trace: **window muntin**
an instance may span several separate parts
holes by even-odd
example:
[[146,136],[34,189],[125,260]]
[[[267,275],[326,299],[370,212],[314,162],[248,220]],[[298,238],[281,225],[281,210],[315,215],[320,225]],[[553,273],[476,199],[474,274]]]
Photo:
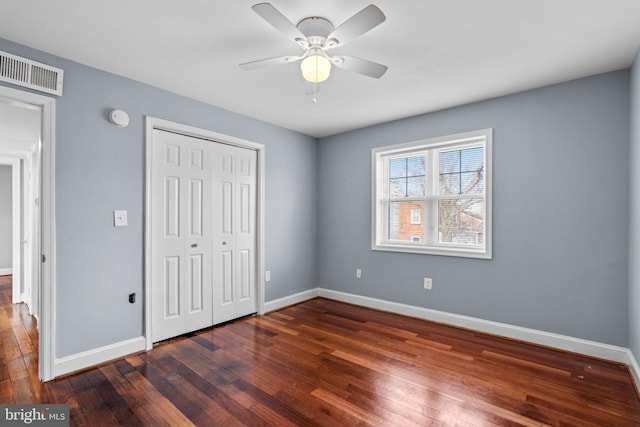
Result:
[[491,258],[491,165],[492,131],[488,130],[374,149],[372,153],[373,169],[373,205],[372,249],[487,258]]

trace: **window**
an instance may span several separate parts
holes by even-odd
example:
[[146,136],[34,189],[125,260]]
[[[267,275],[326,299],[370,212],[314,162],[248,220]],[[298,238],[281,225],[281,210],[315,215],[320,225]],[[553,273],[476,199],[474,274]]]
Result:
[[372,149],[373,193],[372,249],[404,252],[458,256],[490,259],[492,255],[491,244],[491,179],[492,129],[479,131]]
[[412,209],[411,212],[411,224],[420,224],[421,222],[421,209],[419,208],[415,209]]

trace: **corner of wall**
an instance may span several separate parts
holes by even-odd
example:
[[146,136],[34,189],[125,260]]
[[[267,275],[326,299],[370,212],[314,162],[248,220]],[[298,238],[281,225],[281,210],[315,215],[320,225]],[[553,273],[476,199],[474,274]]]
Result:
[[629,271],[628,278],[629,284],[628,288],[629,336],[629,346],[634,364],[632,368],[636,381],[636,385],[639,385],[640,370],[634,359],[640,355],[640,218],[640,180],[640,129],[640,52],[639,50],[631,67],[630,78],[630,133],[629,156],[630,161],[629,188],[629,201],[630,205],[629,226]]
[[640,366],[634,356],[633,352],[629,349],[628,361],[627,366],[628,364],[629,369],[636,391],[636,392],[640,397]]

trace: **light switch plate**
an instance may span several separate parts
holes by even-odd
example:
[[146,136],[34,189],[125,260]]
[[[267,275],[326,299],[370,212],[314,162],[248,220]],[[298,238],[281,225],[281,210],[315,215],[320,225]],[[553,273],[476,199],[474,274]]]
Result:
[[125,210],[114,210],[114,226],[117,227],[124,227],[128,225],[127,216],[127,211]]

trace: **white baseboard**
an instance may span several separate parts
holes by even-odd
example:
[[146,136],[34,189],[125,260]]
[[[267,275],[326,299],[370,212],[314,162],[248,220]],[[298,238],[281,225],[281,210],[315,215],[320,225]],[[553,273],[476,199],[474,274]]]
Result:
[[321,288],[318,288],[318,296],[376,309],[451,325],[523,341],[598,358],[631,365],[630,356],[631,352],[625,348],[581,339],[537,330],[520,327],[496,322],[419,307]]
[[313,289],[301,292],[271,301],[265,302],[264,307],[266,313],[273,311],[292,305],[308,300],[318,297],[318,287]]
[[12,268],[0,268],[0,276],[5,275],[11,275],[13,272]]
[[111,360],[116,359],[138,352],[145,350],[145,337],[137,337],[131,339],[65,357],[55,360],[54,369],[54,377],[56,377],[98,365]]
[[632,375],[635,383],[636,389],[640,395],[640,366],[634,356],[631,350],[628,350],[628,362],[627,364]]

